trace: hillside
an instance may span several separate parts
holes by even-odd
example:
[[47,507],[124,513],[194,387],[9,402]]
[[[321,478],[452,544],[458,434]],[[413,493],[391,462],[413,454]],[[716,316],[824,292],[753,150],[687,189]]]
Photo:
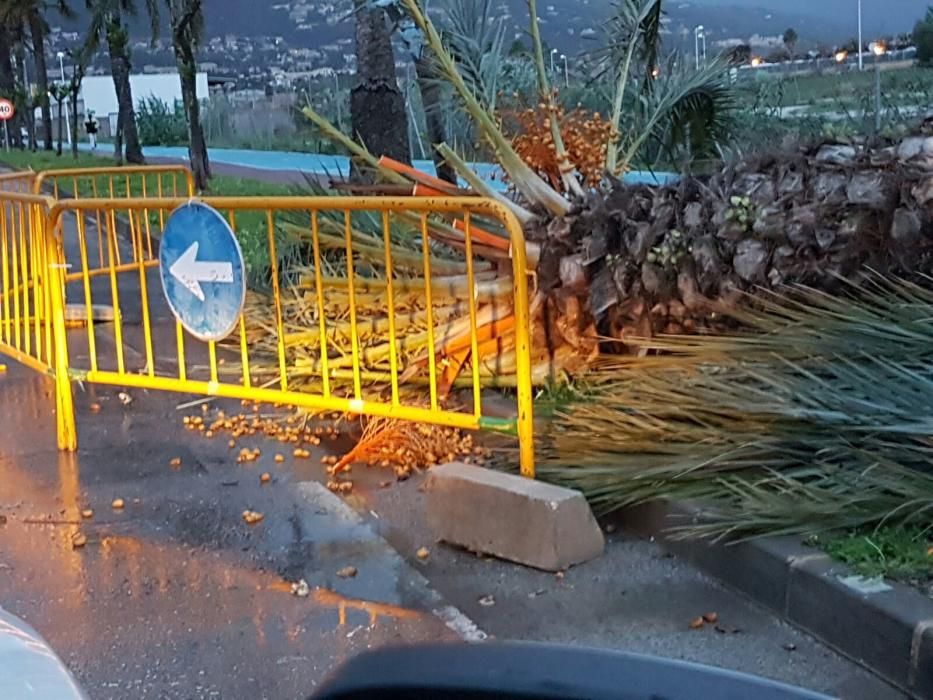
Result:
[[[215,48],[204,57],[221,65],[245,61],[245,66],[262,68],[274,64],[284,50],[299,50],[307,67],[345,66],[345,57],[353,52],[352,0],[204,0],[207,17],[207,42]],[[665,42],[668,49],[679,48],[691,54],[694,50],[693,27],[705,26],[710,53],[715,53],[717,40],[748,40],[752,35],[778,37],[789,27],[797,28],[802,48],[819,44],[831,46],[853,39],[856,32],[855,0],[782,0],[781,4],[761,0],[666,0]],[[603,29],[607,17],[613,10],[613,0],[538,0],[542,34],[547,44],[572,57],[591,50],[605,40]],[[886,0],[883,12],[877,3],[865,2],[865,41],[875,36],[910,30],[925,8],[926,0]],[[489,0],[495,17],[507,23],[511,38],[525,38],[527,31],[527,0]],[[143,63],[172,64],[170,53],[146,55]],[[62,24],[78,33],[86,26],[87,18],[79,16]],[[133,22],[135,36],[145,38],[148,24],[140,17]],[[265,37],[247,53],[235,39],[251,39]],[[432,0],[435,8],[459,0]],[[780,9],[766,9],[766,5],[779,5]]]

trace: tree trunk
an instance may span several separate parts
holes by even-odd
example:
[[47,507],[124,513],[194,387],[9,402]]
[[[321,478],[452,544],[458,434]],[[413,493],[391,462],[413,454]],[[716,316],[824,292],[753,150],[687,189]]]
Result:
[[[11,38],[5,28],[0,27],[0,96],[13,100],[16,92],[16,83],[12,61]],[[19,146],[21,142],[18,124],[20,119],[16,118],[9,121],[5,127],[0,127],[6,130],[0,138],[5,138],[8,133],[11,144]]]
[[419,59],[415,61],[418,84],[424,110],[429,140],[432,147],[432,155],[436,168],[438,177],[453,184],[457,184],[457,177],[454,168],[446,162],[434,147],[439,144],[447,142],[447,137],[443,106],[443,90],[437,74],[433,67],[429,53],[425,51]]
[[122,114],[118,113],[116,127],[114,134],[114,160],[117,165],[123,165],[123,121]]
[[[45,150],[51,151],[53,147],[53,137],[52,122],[49,93],[49,84],[45,53],[45,36],[41,18],[37,10],[32,10],[29,15],[29,23],[33,46],[34,63],[36,70],[36,81],[38,89],[38,99],[43,122],[42,135]],[[61,120],[61,113],[58,118]]]
[[642,337],[659,333],[680,334],[721,328],[725,313],[750,301],[744,294],[798,283],[827,292],[846,289],[845,279],[858,284],[869,270],[913,279],[928,274],[933,245],[933,160],[923,157],[923,149],[933,146],[933,137],[911,137],[892,149],[871,146],[823,145],[743,160],[702,178],[686,177],[678,184],[660,188],[618,185],[587,200],[586,205],[560,222],[565,236],[555,237],[547,221],[528,227],[528,238],[543,245],[537,271],[540,293],[549,295],[548,309],[555,322],[548,330],[549,343],[589,347],[580,339]]
[[139,140],[133,99],[129,75],[131,68],[128,49],[128,37],[118,17],[112,17],[107,31],[108,45],[111,62],[112,74],[119,106],[118,127],[118,134],[115,140],[115,158],[122,161],[122,154],[118,155],[116,151],[125,140],[125,158],[128,163],[143,164],[145,160]]
[[183,27],[174,33],[173,42],[181,82],[182,96],[189,137],[189,159],[197,190],[206,191],[211,174],[206,143],[200,117],[200,108],[196,87],[197,64],[190,37]]
[[26,147],[33,151],[39,150],[36,135],[34,109],[35,105],[31,97],[31,93],[27,84],[26,67],[26,55],[24,37],[20,34],[15,45],[15,52],[17,69],[14,73],[14,79],[19,82],[23,97],[23,103],[20,118],[26,129],[27,135]]
[[76,71],[71,81],[71,91],[69,97],[70,109],[72,117],[70,125],[71,135],[71,151],[74,159],[78,160],[78,136],[79,128],[78,105],[78,99],[82,81],[83,81],[83,70],[76,65],[74,69]]
[[[410,163],[410,146],[407,116],[404,99],[397,83],[395,68],[395,59],[389,30],[384,13],[381,9],[366,9],[361,0],[356,0],[356,34],[357,80],[351,92],[351,119],[353,135],[371,152],[377,157],[385,155],[399,161]],[[359,182],[369,179],[359,172],[354,164],[351,168],[351,178]]]

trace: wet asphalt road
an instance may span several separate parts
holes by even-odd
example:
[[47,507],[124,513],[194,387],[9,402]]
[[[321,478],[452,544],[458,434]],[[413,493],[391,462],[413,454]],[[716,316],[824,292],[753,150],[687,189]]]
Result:
[[[470,621],[494,637],[592,645],[697,661],[761,675],[856,700],[892,700],[903,697],[864,670],[647,542],[617,532],[609,536],[606,556],[556,577],[435,544],[424,527],[422,477],[385,488],[387,473],[358,468],[354,493],[344,501],[326,491],[320,449],[305,461],[260,436],[240,441],[237,447],[259,447],[263,456],[255,463],[237,464],[224,435],[210,440],[183,428],[178,405],[192,397],[134,390],[125,406],[116,387],[75,386],[81,451],[61,456],[55,449],[53,394],[48,380],[3,358],[9,369],[0,379],[0,604],[36,627],[67,662],[93,698],[305,698],[339,661],[375,645],[480,637]],[[139,304],[140,277],[127,274],[121,282],[127,366],[132,372],[145,366]],[[167,362],[174,352],[174,333],[154,275],[149,275],[156,356]],[[113,363],[113,326],[99,323],[95,333],[103,364]],[[87,363],[87,337],[75,330],[70,346],[73,366]],[[690,619],[717,611],[723,631],[688,629]],[[94,281],[95,302],[108,303],[108,280]],[[240,517],[247,508],[263,513],[265,519],[250,527]],[[307,598],[291,595],[291,584],[303,578],[310,585]],[[189,361],[203,364],[203,348],[189,347]],[[82,288],[72,284],[68,301],[82,302]],[[337,575],[347,565],[358,569],[355,578]],[[424,545],[432,551],[426,562],[414,555]],[[80,531],[87,545],[73,549],[73,537]],[[115,497],[126,501],[122,511],[110,508]],[[242,410],[238,404],[215,404],[229,412]],[[323,448],[339,452],[344,444],[325,442]],[[272,483],[260,485],[259,474],[270,472]],[[80,516],[87,507],[95,512],[90,521]]]
[[[370,646],[403,641],[456,639],[457,635],[437,616],[441,603],[407,564],[333,495],[291,466],[236,466],[225,444],[210,442],[181,429],[173,403],[139,394],[128,409],[110,394],[78,396],[84,448],[76,455],[57,455],[45,381],[13,365],[0,382],[0,406],[4,436],[0,460],[0,586],[0,604],[36,626],[69,665],[93,698],[304,698],[339,661]],[[291,595],[291,583],[304,578],[312,589],[307,599]],[[263,522],[248,527],[240,516],[247,507],[265,514]],[[336,573],[349,564],[360,570],[355,578],[340,578]],[[274,472],[273,484],[259,484],[260,467]],[[84,548],[72,548],[77,531],[88,537]],[[115,497],[126,501],[122,512],[110,508]],[[183,458],[179,471],[168,466],[174,455]],[[101,404],[99,414],[85,410],[91,401]],[[82,520],[81,510],[94,509],[93,519]]]

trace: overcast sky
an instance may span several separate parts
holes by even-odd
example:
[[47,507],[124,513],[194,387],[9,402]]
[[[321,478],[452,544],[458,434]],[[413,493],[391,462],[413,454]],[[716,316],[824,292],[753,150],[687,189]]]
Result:
[[[694,4],[705,4],[721,6],[738,6],[752,8],[772,9],[782,13],[821,18],[827,23],[842,30],[850,26],[852,37],[857,33],[857,12],[858,0],[694,0]],[[928,6],[933,4],[933,0],[862,0],[863,22],[863,31],[866,36],[893,32],[908,31],[925,13]],[[678,0],[666,0],[670,7],[676,6]],[[798,31],[803,34],[807,31],[805,26]]]

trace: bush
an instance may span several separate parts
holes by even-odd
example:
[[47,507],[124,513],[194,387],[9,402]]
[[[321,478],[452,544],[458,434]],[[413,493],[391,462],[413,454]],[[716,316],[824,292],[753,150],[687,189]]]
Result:
[[177,102],[173,109],[164,101],[152,95],[141,100],[137,109],[137,117],[139,137],[143,146],[173,146],[186,145],[188,141],[187,124],[182,106]]
[[924,66],[933,66],[933,7],[929,7],[925,19],[916,24],[913,34],[913,40],[916,47],[919,63]]

